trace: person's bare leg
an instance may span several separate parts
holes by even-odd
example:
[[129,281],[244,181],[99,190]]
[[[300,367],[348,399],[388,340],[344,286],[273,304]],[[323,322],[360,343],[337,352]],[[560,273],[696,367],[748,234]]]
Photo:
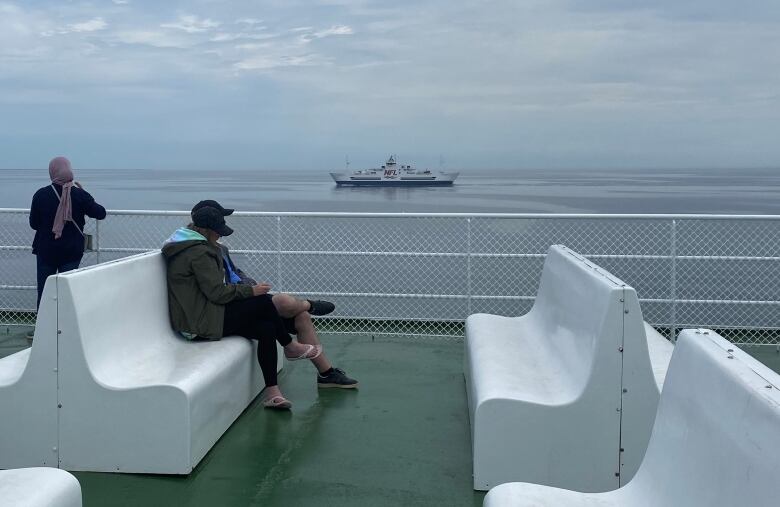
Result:
[[277,384],[272,386],[267,386],[264,391],[262,404],[266,408],[280,410],[286,410],[291,409],[292,403],[284,397]]
[[298,314],[306,312],[310,309],[310,303],[307,301],[298,299],[288,294],[280,293],[272,296],[272,301],[280,316],[284,318],[295,318]]
[[[321,343],[316,332],[312,319],[305,310],[294,317],[295,327],[297,331],[297,335],[299,343],[314,345],[320,345]],[[327,358],[324,351],[316,358],[311,360],[320,374],[327,371],[333,366]]]
[[273,398],[278,396],[283,397],[282,393],[277,384],[272,386],[266,386],[264,394],[263,401],[269,400]]
[[303,357],[304,353],[308,357],[312,356],[314,352],[308,344],[304,344],[296,340],[292,340],[289,344],[283,347],[285,352],[285,358],[292,360],[296,360],[295,358]]
[[[307,313],[310,308],[310,303],[305,300],[301,300],[287,294],[282,294],[273,295],[272,300],[280,316],[287,318],[294,318],[295,326],[299,343],[313,345],[321,345],[319,338],[310,315]],[[319,356],[311,361],[320,373],[327,371],[333,366],[327,358],[323,351]]]

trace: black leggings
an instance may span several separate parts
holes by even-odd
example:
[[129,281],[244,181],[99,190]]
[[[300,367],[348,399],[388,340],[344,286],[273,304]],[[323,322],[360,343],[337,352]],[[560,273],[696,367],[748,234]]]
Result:
[[258,342],[257,353],[258,362],[261,368],[266,386],[272,386],[277,385],[277,351],[275,343],[277,340],[284,347],[292,341],[290,335],[286,332],[284,324],[275,307],[270,297],[259,296],[231,302],[225,305],[225,311],[223,325],[223,336],[238,335]]

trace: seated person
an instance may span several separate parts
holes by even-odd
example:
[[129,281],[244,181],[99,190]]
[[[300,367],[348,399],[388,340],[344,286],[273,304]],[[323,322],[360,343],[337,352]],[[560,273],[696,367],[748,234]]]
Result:
[[[282,319],[285,328],[288,333],[297,334],[298,342],[318,347],[321,351],[321,344],[310,315],[325,315],[332,312],[335,308],[334,304],[327,301],[300,299],[284,293],[272,294],[267,293],[259,297],[266,298],[272,302]],[[318,372],[317,379],[318,388],[355,388],[359,385],[356,380],[349,378],[342,369],[334,367],[323,352],[311,359]],[[235,265],[230,257],[228,248],[224,245],[217,243],[222,253],[222,263],[224,268],[226,284],[248,285],[254,286],[258,283]],[[234,209],[225,209],[215,200],[204,200],[196,204],[192,209],[191,213],[193,217],[198,210],[208,207],[219,210],[223,217],[231,215]]]
[[283,346],[285,355],[289,360],[312,359],[321,354],[321,348],[310,344],[302,344],[290,338],[275,307],[269,299],[261,296],[266,295],[271,286],[262,284],[250,285],[225,285],[224,280],[221,253],[217,245],[218,238],[233,232],[225,223],[223,216],[218,210],[206,207],[195,213],[192,226],[180,228],[165,242],[162,252],[167,264],[167,279],[170,319],[173,328],[188,339],[200,339],[218,340],[227,335],[240,335],[258,342],[257,357],[265,382],[263,405],[268,408],[289,409],[292,405],[282,394],[278,386],[276,369],[277,357],[276,340]]

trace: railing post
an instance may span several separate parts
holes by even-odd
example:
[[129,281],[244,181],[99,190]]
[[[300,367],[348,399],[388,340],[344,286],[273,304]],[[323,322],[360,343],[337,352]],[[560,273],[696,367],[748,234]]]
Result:
[[471,216],[467,220],[467,316],[472,314],[472,286],[471,259],[472,255],[471,232]]
[[94,246],[96,254],[96,264],[100,264],[101,259],[100,250],[100,220],[96,220],[95,231],[95,244]]
[[276,288],[276,292],[282,292],[283,288],[281,270],[281,250],[282,252],[281,243],[281,215],[276,217],[277,226],[276,230],[277,236],[276,240],[277,260],[277,273],[276,277],[278,288]]
[[671,269],[670,292],[671,307],[670,324],[670,339],[674,344],[676,341],[676,314],[677,304],[676,281],[677,276],[676,269],[677,262],[676,229],[676,221],[674,218],[671,223],[671,236],[670,240],[671,254]]

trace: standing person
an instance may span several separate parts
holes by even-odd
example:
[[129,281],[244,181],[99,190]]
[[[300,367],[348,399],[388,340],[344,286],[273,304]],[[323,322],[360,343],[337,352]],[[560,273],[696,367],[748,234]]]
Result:
[[321,347],[297,342],[290,337],[270,299],[263,297],[271,287],[267,284],[243,285],[225,284],[221,252],[217,244],[218,238],[234,233],[227,225],[221,212],[211,207],[204,207],[193,214],[193,224],[175,231],[162,247],[162,252],[167,264],[167,275],[169,310],[172,327],[185,338],[218,340],[225,336],[238,335],[258,342],[257,357],[265,382],[263,404],[266,408],[289,409],[292,404],[282,395],[277,382],[277,352],[275,341],[281,343],[287,360],[314,359],[322,352]]
[[43,289],[48,276],[78,268],[85,249],[85,216],[100,220],[106,218],[106,211],[104,207],[95,202],[94,198],[75,181],[70,161],[64,157],[56,157],[49,162],[49,175],[52,183],[37,190],[33,197],[30,210],[29,223],[35,234],[32,247],[37,259],[37,299],[36,310],[39,306]]
[[[321,344],[312,320],[311,315],[319,316],[328,314],[335,310],[335,306],[332,302],[319,300],[298,299],[291,295],[282,293],[262,295],[273,303],[283,321],[286,331],[292,334],[296,334],[300,343],[309,344],[321,348]],[[339,388],[346,389],[358,387],[358,381],[347,376],[343,369],[334,367],[324,353],[311,360],[317,371],[317,384],[319,388]],[[254,285],[258,283],[235,265],[230,256],[228,246],[218,243],[221,252],[226,284]],[[210,207],[218,210],[223,217],[231,215],[235,210],[223,208],[216,200],[203,200],[196,204],[191,210],[191,217],[200,209]]]

